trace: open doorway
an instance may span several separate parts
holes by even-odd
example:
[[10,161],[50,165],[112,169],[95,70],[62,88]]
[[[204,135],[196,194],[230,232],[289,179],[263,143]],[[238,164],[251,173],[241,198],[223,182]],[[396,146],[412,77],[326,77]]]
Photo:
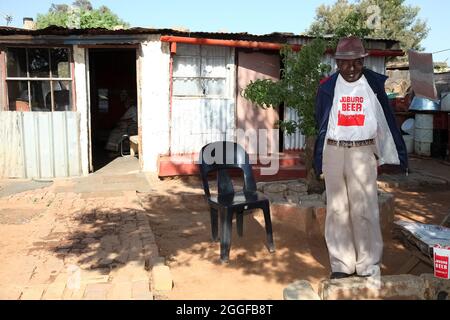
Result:
[[[91,108],[91,130],[92,162],[93,170],[97,171],[121,155],[121,145],[122,137],[126,134],[130,136],[138,134],[137,90],[136,71],[136,50],[128,48],[104,48],[100,49],[89,49],[90,94]],[[123,147],[124,152],[129,153],[129,146],[125,140]]]

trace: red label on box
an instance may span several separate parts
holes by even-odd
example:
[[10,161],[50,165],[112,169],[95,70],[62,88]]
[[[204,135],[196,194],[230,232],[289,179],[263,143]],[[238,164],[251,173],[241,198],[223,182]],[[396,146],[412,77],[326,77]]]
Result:
[[449,278],[448,268],[449,264],[449,256],[442,256],[435,253],[434,256],[434,273],[435,277],[437,277],[447,279]]

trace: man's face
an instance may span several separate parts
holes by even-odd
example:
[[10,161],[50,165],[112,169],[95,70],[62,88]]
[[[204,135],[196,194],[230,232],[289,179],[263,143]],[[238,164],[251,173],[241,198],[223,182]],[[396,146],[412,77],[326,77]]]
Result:
[[358,58],[360,59],[347,60],[343,60],[337,59],[336,61],[338,69],[343,78],[348,82],[352,82],[356,81],[361,77],[364,63],[364,59],[362,58]]

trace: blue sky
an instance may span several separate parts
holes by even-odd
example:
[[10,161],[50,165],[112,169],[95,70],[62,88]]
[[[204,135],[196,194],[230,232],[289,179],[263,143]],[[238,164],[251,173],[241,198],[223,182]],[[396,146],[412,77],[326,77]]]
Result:
[[[160,28],[185,27],[193,31],[205,31],[248,32],[254,34],[263,34],[277,31],[282,32],[302,33],[309,27],[315,15],[315,9],[321,4],[332,4],[336,0],[226,0],[222,1],[206,0],[166,0],[162,1],[146,0],[90,0],[94,7],[106,5],[122,18],[133,26]],[[407,4],[421,7],[419,17],[427,21],[428,25],[431,29],[429,34],[422,44],[428,52],[434,52],[450,48],[449,24],[450,16],[450,0],[406,0]],[[14,19],[11,25],[19,28],[22,24],[22,18],[27,16],[35,18],[37,13],[46,13],[52,3],[64,3],[71,4],[74,0],[0,0],[0,13],[13,15]],[[450,51],[433,55],[434,61],[447,61],[450,65]],[[5,23],[4,18],[0,17],[1,24]]]

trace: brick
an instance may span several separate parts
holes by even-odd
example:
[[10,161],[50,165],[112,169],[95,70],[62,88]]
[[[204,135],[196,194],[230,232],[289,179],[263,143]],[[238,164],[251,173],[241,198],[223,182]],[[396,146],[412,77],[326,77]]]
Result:
[[22,290],[20,287],[11,285],[7,285],[9,286],[0,286],[0,300],[17,300],[21,296]]
[[62,298],[64,300],[80,300],[83,298],[85,290],[87,285],[86,284],[82,284],[79,289],[70,289],[66,287],[63,293]]
[[111,284],[103,283],[90,283],[92,284],[87,284],[83,297],[83,299],[88,300],[106,300],[108,291],[110,290],[112,286]]
[[148,281],[143,280],[141,281],[136,281],[132,282],[132,298],[138,300],[153,300],[153,295],[150,290],[150,286]]
[[313,289],[311,285],[308,281],[302,280],[295,282],[291,284],[283,290],[283,296],[284,300],[321,300],[319,296]]
[[107,294],[107,299],[116,300],[130,300],[132,297],[132,283],[130,282],[122,282],[118,283],[113,283],[111,288]]
[[152,279],[153,289],[156,291],[169,291],[172,289],[173,283],[172,276],[169,267],[164,265],[157,265],[152,268]]
[[42,299],[45,300],[57,300],[62,299],[64,291],[66,284],[64,283],[51,283],[46,289],[43,295]]
[[105,283],[109,281],[109,272],[105,274],[105,272],[101,269],[96,270],[84,271],[81,275],[81,283],[89,284],[98,283]]
[[21,300],[40,300],[43,294],[46,287],[45,285],[37,285],[35,286],[31,286],[24,288],[20,297]]
[[425,297],[425,281],[419,277],[411,275],[394,275],[390,276],[381,276],[379,286],[370,285],[371,278],[352,277],[342,279],[326,280],[321,282],[319,288],[319,296],[324,300],[340,300],[344,299],[348,300],[359,299],[397,299],[414,300],[412,299],[423,300]]

